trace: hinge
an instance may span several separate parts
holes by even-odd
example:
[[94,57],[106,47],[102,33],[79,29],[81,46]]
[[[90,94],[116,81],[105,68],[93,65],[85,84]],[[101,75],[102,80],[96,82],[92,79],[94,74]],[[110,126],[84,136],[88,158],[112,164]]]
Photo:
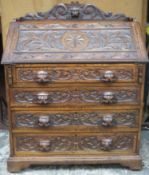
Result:
[[143,66],[138,66],[138,83],[141,84],[143,83]]
[[12,66],[8,66],[7,69],[8,81],[8,85],[10,85],[10,87],[13,83],[12,69]]

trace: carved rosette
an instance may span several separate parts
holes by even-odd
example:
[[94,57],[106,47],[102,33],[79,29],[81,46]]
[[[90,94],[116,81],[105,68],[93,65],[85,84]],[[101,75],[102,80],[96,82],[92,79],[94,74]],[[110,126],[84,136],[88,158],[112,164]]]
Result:
[[62,90],[43,92],[39,92],[21,91],[17,91],[17,90],[13,92],[13,97],[15,102],[18,103],[38,104],[52,104],[65,103],[63,104],[70,103],[75,103],[76,105],[76,102],[85,103],[94,103],[105,104],[124,103],[128,103],[128,102],[132,103],[136,103],[138,100],[138,94],[139,96],[137,89],[125,89],[127,90],[122,89],[118,90],[119,89],[112,90],[108,90],[106,91],[101,89],[97,90],[99,89],[93,90],[95,89],[87,90],[71,90],[71,91],[67,89],[68,90]]
[[[57,127],[60,126],[68,126],[75,125],[80,126],[78,125],[85,126],[90,126],[109,127],[108,124],[114,124],[110,126],[113,127],[117,126],[116,127],[120,126],[127,127],[136,127],[137,122],[138,112],[137,111],[133,111],[129,112],[113,112],[109,113],[93,112],[80,112],[60,113],[49,114],[41,113],[34,113],[34,114],[19,112],[21,113],[16,113],[14,116],[14,127],[22,127],[35,128],[46,127],[45,125],[39,125],[39,120],[41,124],[46,122],[47,126],[48,127],[53,126]],[[47,121],[40,121],[40,118],[43,118],[43,116],[46,116]],[[107,119],[110,115],[112,118],[110,121]]]
[[54,136],[48,137],[50,136],[40,136],[42,137],[36,136],[38,137],[32,136],[17,136],[16,139],[16,150],[19,151],[42,152],[53,152],[70,151],[74,152],[85,151],[94,151],[98,152],[105,151],[116,151],[114,150],[121,151],[126,150],[133,149],[135,139],[135,135],[129,134],[127,134],[119,135],[116,134],[112,136],[100,136],[96,135],[88,136]]

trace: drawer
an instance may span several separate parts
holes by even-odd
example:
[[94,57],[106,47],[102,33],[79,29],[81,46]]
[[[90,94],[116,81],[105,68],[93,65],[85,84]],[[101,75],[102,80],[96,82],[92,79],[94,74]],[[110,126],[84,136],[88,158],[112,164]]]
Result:
[[140,103],[140,88],[136,87],[103,87],[105,88],[99,87],[89,87],[81,86],[83,87],[69,88],[31,88],[18,88],[10,89],[11,101],[11,106],[17,106],[17,107],[21,106],[26,107],[33,106],[37,106],[48,107],[46,106],[55,107],[62,107],[83,106],[81,105],[90,106],[98,106],[125,105],[136,105]]
[[18,110],[20,111],[14,110],[12,112],[12,125],[13,129],[17,131],[19,130],[26,132],[34,131],[41,132],[41,131],[45,132],[50,131],[48,132],[54,131],[73,132],[73,131],[77,132],[82,131],[91,132],[95,131],[100,132],[98,131],[104,130],[104,132],[111,132],[111,130],[128,130],[137,130],[139,123],[140,111],[137,109],[132,110],[128,109],[124,110],[90,110],[66,111],[57,111],[52,110],[42,111],[23,111],[24,109],[22,110]]
[[13,137],[14,142],[15,154],[17,156],[27,156],[31,155],[40,156],[46,156],[54,154],[65,154],[63,155],[72,154],[70,155],[77,154],[84,154],[88,155],[99,154],[117,154],[121,153],[122,154],[126,154],[135,153],[136,151],[137,134],[133,133],[123,133],[113,134],[95,133],[89,134],[85,133],[73,134],[60,134],[56,133],[58,134],[40,134],[36,135],[32,134],[15,134]]
[[138,69],[137,65],[133,64],[109,64],[111,65],[105,64],[56,64],[42,65],[38,65],[34,64],[36,65],[17,65],[13,70],[15,76],[13,77],[13,81],[16,86],[21,87],[23,86],[30,87],[42,85],[45,86],[51,86],[54,84],[61,84],[65,83],[69,84],[76,83],[97,83],[101,85],[107,83],[132,83],[137,82],[138,73]]

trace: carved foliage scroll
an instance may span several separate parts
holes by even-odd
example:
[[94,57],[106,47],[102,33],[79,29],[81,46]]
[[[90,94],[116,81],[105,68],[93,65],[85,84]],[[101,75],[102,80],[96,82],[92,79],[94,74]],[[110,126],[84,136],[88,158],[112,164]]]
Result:
[[17,44],[15,52],[27,52],[31,53],[38,52],[42,52],[40,53],[46,52],[50,53],[57,52],[79,52],[77,51],[89,52],[93,53],[94,52],[102,52],[109,51],[113,52],[117,51],[126,52],[136,52],[136,49],[133,43],[131,30],[127,28],[126,29],[122,29],[106,28],[106,30],[101,28],[97,30],[91,29],[85,30],[81,29],[76,31],[74,27],[70,31],[65,25],[65,29],[57,30],[51,29],[49,26],[49,30],[41,30],[37,29],[32,31],[33,30],[20,30],[19,38]]
[[[75,80],[79,81],[86,80],[99,80],[101,79],[105,72],[105,70],[102,70],[98,68],[90,68],[86,69],[82,68],[72,69],[66,70],[68,69],[62,69],[58,68],[54,69],[55,68],[50,68],[48,71],[46,68],[45,72],[46,71],[48,75],[47,76],[50,81],[50,82],[55,81],[70,81]],[[37,75],[40,70],[27,69],[23,70],[22,69],[18,69],[18,73],[17,71],[19,81],[28,81],[32,82],[36,81],[36,79]],[[112,70],[113,74],[114,73],[116,80],[125,81],[130,81],[134,78],[134,74],[132,69],[128,69],[128,68],[126,69]],[[109,69],[108,67],[107,69]]]
[[97,151],[95,152],[103,151],[126,150],[132,149],[134,144],[135,138],[135,136],[130,134],[119,135],[115,134],[117,135],[109,136],[99,136],[95,135],[89,136],[51,136],[52,137],[46,136],[39,137],[29,136],[18,136],[16,139],[16,147],[17,151],[27,151],[36,152],[40,151],[45,152],[50,152],[73,151],[88,151],[86,150],[93,151]]
[[128,21],[132,21],[132,18],[127,17],[123,14],[118,14],[106,13],[99,9],[95,6],[91,4],[81,4],[78,2],[73,2],[69,4],[64,4],[62,3],[57,5],[47,12],[39,12],[36,14],[28,14],[25,16],[18,19],[17,20],[17,21],[32,20],[40,20],[49,19],[56,20],[54,19],[69,20],[77,19],[82,20],[119,20]]
[[138,95],[139,97],[138,90],[136,89],[130,89],[124,90],[126,89],[116,90],[103,90],[99,89],[95,90],[96,89],[82,90],[71,90],[67,89],[65,90],[61,90],[53,91],[53,90],[46,92],[42,92],[22,91],[14,91],[13,94],[14,101],[17,103],[39,104],[53,104],[64,103],[62,104],[73,103],[98,103],[100,104],[105,103],[128,103],[128,102],[132,103],[136,103],[138,100]]
[[52,114],[45,113],[47,114],[40,112],[42,113],[33,113],[35,114],[29,113],[19,113],[14,115],[14,125],[15,127],[19,127],[38,128],[39,126],[39,120],[40,116],[45,116],[45,115],[49,117],[49,126],[68,126],[75,125],[80,126],[78,125],[89,126],[102,126],[103,118],[108,115],[112,116],[114,123],[115,126],[134,127],[136,127],[137,119],[138,114],[137,111],[133,111],[129,112],[112,112],[108,113],[96,112],[80,112],[60,113],[56,113]]

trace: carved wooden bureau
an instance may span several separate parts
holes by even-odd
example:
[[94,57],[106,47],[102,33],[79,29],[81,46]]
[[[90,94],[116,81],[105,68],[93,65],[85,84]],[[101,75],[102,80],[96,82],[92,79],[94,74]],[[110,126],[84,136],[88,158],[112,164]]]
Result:
[[5,66],[6,85],[10,130],[10,144],[11,152],[8,161],[8,170],[11,172],[16,172],[31,165],[38,164],[104,164],[109,163],[113,164],[117,163],[132,169],[141,169],[141,159],[139,155],[141,125],[143,113],[143,102],[145,65],[147,58],[141,35],[140,25],[124,15],[113,15],[110,13],[105,13],[92,5],[87,5],[76,3],[70,4],[60,4],[56,6],[48,12],[25,16],[11,23],[7,39],[7,43],[3,57],[2,62]]

